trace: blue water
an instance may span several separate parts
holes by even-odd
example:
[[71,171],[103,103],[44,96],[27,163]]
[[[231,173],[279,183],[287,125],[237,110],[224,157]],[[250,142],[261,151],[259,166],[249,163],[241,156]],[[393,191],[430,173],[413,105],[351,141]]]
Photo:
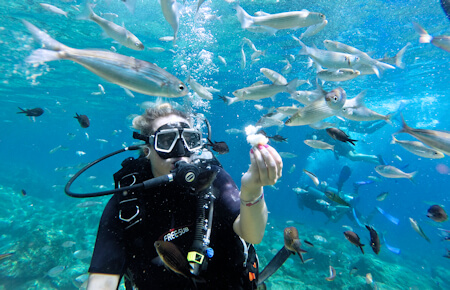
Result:
[[[119,45],[103,35],[96,23],[76,19],[79,13],[71,4],[83,9],[82,1],[47,1],[69,12],[68,18],[43,10],[35,0],[0,2],[1,85],[0,138],[0,195],[4,201],[0,217],[0,254],[14,252],[13,256],[0,261],[0,284],[3,289],[75,289],[73,279],[87,271],[90,259],[77,259],[72,254],[78,250],[92,250],[99,219],[107,198],[91,199],[104,204],[85,208],[75,206],[84,201],[67,197],[62,190],[70,177],[83,165],[120,148],[133,144],[131,125],[132,114],[143,114],[142,102],[155,102],[155,97],[135,93],[132,99],[117,85],[109,83],[71,61],[57,61],[33,67],[23,61],[38,46],[19,20],[26,19],[66,45],[78,48],[110,49],[112,45],[119,53],[155,63],[184,81],[189,74],[203,85],[221,89],[220,94],[231,96],[232,91],[265,79],[259,70],[264,67],[280,72],[288,55],[294,55],[293,69],[285,78],[309,79],[313,85],[299,88],[305,90],[315,89],[315,70],[307,68],[307,56],[297,55],[299,48],[290,35],[299,36],[305,29],[280,31],[274,36],[252,33],[241,28],[231,4],[224,1],[206,1],[195,19],[196,1],[186,0],[180,20],[177,47],[157,39],[172,34],[171,26],[164,21],[158,1],[138,0],[132,15],[119,0],[96,1],[95,11],[116,13],[119,17],[114,21],[131,31],[148,47],[164,47],[165,52],[135,51]],[[372,134],[353,134],[358,152],[382,155],[386,162],[410,172],[418,171],[415,184],[406,179],[386,179],[360,188],[357,210],[367,216],[377,205],[401,220],[396,226],[379,213],[370,222],[392,246],[402,249],[398,256],[383,246],[378,257],[369,248],[368,232],[346,217],[337,223],[330,222],[319,212],[298,209],[294,188],[312,183],[301,170],[306,168],[334,187],[342,167],[347,164],[352,170],[352,175],[343,188],[344,192],[352,193],[354,183],[377,175],[373,164],[352,162],[344,158],[336,160],[331,152],[316,151],[302,142],[313,129],[307,126],[265,129],[269,135],[279,134],[289,139],[287,143],[270,143],[280,152],[295,153],[297,157],[284,159],[283,176],[277,185],[265,189],[270,221],[263,243],[258,248],[263,266],[282,245],[282,230],[287,225],[296,225],[302,238],[314,241],[313,235],[320,235],[329,240],[320,251],[317,246],[307,254],[316,261],[302,265],[294,255],[267,284],[274,289],[301,288],[316,289],[371,289],[364,279],[366,271],[354,276],[347,275],[354,263],[363,260],[371,272],[380,289],[448,289],[449,260],[443,257],[448,246],[437,228],[449,229],[448,222],[439,224],[426,217],[428,207],[433,203],[449,207],[448,192],[449,174],[436,169],[450,167],[449,158],[431,160],[413,155],[397,145],[390,145],[391,135],[400,129],[399,121],[395,121]],[[402,112],[410,127],[450,131],[448,93],[450,78],[449,53],[430,44],[420,44],[411,22],[418,22],[432,35],[449,34],[450,24],[437,0],[429,1],[288,1],[262,0],[239,2],[250,15],[260,10],[270,13],[307,9],[325,14],[329,22],[323,31],[303,41],[308,45],[324,49],[322,41],[326,39],[339,41],[365,51],[374,58],[395,55],[406,43],[412,42],[404,57],[405,69],[386,70],[380,77],[370,75],[340,83],[325,83],[326,91],[342,86],[350,98],[367,89],[366,106],[384,115],[397,109],[401,101],[407,104]],[[275,100],[248,101],[227,105],[216,94],[213,101],[200,100],[191,90],[188,97],[170,100],[190,107],[206,116],[212,125],[214,141],[226,141],[230,148],[229,154],[219,156],[221,163],[238,184],[249,163],[248,152],[250,148],[243,133],[229,134],[225,129],[242,129],[256,121],[266,112],[255,110],[255,103],[267,107],[289,106],[297,102],[280,93]],[[130,155],[123,154],[92,169],[73,187],[77,191],[90,192],[112,187],[112,174],[119,169],[121,160]],[[257,48],[267,52],[258,63],[250,65],[250,50],[246,45],[247,67],[241,70],[240,44],[243,37],[250,39]],[[364,259],[358,249],[345,240],[342,225],[350,225],[366,245]],[[33,120],[15,112],[22,108],[42,107],[46,113]],[[409,216],[418,221],[431,243],[419,236],[409,224]],[[88,115],[92,125],[84,130],[73,117],[75,113]],[[339,270],[335,282],[325,281],[330,264]],[[66,267],[60,274],[49,278],[48,271],[57,265]],[[382,203],[374,197],[387,190],[390,194]],[[66,240],[76,242],[72,247],[61,247]],[[98,95],[98,83],[104,87],[106,94]],[[227,59],[227,67],[218,60],[218,54]],[[401,134],[399,140],[414,140],[409,135]],[[206,19],[205,15],[215,15],[221,19]],[[61,145],[65,150],[49,151]],[[86,153],[79,157],[77,150]]]

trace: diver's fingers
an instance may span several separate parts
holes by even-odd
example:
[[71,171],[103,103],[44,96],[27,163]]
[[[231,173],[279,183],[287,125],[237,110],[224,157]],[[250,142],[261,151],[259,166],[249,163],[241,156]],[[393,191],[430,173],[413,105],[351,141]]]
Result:
[[260,167],[260,174],[262,185],[274,185],[277,179],[277,165],[275,160],[267,148],[269,147],[268,145],[262,146],[264,145],[259,145],[259,150],[263,159],[263,163],[262,164],[258,164]]
[[254,147],[253,150],[254,155],[255,159],[255,164],[256,168],[255,169],[257,172],[254,173],[259,175],[259,180],[262,184],[262,186],[267,178],[267,171],[265,167],[266,167],[264,159],[262,155],[261,149],[259,149],[256,147]]
[[279,154],[273,147],[269,146],[268,145],[267,149],[270,153],[274,159],[277,167],[277,179],[281,178],[282,175],[283,163],[281,156]]

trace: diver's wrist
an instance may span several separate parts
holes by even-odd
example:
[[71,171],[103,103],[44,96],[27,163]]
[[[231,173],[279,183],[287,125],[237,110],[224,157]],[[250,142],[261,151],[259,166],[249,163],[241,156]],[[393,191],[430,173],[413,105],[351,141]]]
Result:
[[261,194],[257,197],[253,199],[249,200],[246,200],[242,198],[242,195],[240,198],[241,205],[243,205],[249,207],[250,207],[259,203],[264,199],[264,191],[261,191]]

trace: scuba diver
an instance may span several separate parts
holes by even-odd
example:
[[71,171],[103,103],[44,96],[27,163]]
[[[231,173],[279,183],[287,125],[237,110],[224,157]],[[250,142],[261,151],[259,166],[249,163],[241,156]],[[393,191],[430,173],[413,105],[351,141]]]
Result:
[[[88,289],[117,289],[123,277],[127,289],[256,289],[258,281],[258,261],[253,244],[261,243],[267,221],[267,209],[264,199],[263,186],[275,184],[281,176],[282,160],[275,149],[267,145],[257,145],[250,150],[250,167],[242,177],[240,191],[228,173],[221,167],[204,161],[199,154],[203,149],[202,134],[193,128],[189,116],[166,103],[146,110],[144,114],[133,119],[133,127],[141,132],[134,132],[133,138],[145,141],[138,159],[128,158],[122,163],[122,169],[114,174],[116,189],[105,193],[115,192],[104,210],[100,221],[94,250],[89,270]],[[66,193],[76,198],[83,195],[71,193],[69,188],[73,178],[66,187]],[[195,184],[185,186],[183,182],[191,182],[193,176],[199,176]],[[161,178],[168,181],[155,184]],[[97,196],[92,194],[83,197]]]

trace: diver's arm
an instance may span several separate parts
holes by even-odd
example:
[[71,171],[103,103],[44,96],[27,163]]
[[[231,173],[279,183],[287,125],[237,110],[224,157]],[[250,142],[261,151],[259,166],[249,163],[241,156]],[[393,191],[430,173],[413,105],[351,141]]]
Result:
[[85,289],[90,290],[110,290],[108,289],[114,290],[118,288],[120,277],[120,275],[112,274],[108,274],[90,273],[88,280],[87,288]]
[[277,151],[273,147],[259,145],[259,149],[254,147],[250,154],[251,165],[248,170],[243,176],[241,180],[241,193],[240,197],[241,201],[240,210],[240,214],[236,219],[233,226],[235,232],[246,241],[250,243],[257,244],[261,242],[264,235],[265,228],[267,221],[267,208],[264,200],[263,191],[263,186],[268,185],[274,185],[281,175],[283,165],[282,160]]

